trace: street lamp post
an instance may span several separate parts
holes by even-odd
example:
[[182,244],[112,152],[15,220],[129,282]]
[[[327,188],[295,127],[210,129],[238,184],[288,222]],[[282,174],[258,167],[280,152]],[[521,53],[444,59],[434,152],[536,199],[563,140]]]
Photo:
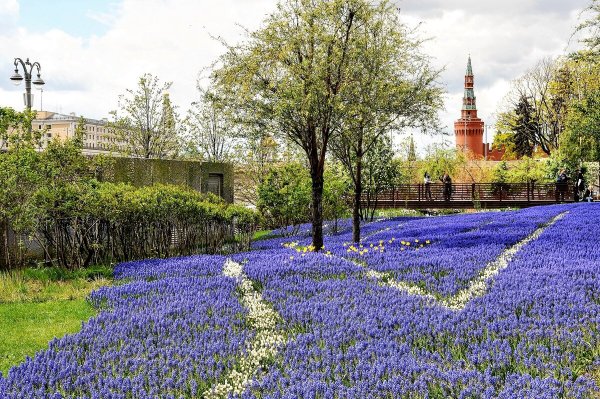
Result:
[[[32,107],[32,103],[31,84],[33,83],[35,86],[40,87],[45,84],[45,83],[41,77],[41,65],[37,62],[31,63],[28,57],[25,62],[20,58],[14,58],[14,64],[15,68],[14,73],[9,79],[16,85],[19,85],[24,78],[25,82],[25,89],[24,100],[27,111],[30,111]],[[37,73],[37,78],[32,81],[32,73],[35,66]],[[24,73],[23,77],[19,72],[19,64],[22,68]]]

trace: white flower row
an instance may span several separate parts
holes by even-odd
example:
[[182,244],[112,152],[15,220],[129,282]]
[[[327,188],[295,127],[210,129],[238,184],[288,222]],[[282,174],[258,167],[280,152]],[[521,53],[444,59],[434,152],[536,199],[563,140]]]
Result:
[[500,273],[504,269],[506,268],[515,255],[523,246],[536,239],[548,228],[564,217],[569,212],[563,212],[554,217],[546,224],[540,227],[528,236],[507,249],[495,260],[487,265],[482,271],[479,276],[471,281],[468,287],[462,290],[455,295],[446,299],[442,304],[447,307],[454,310],[460,310],[464,308],[468,302],[476,297],[484,295],[487,289],[488,282]]
[[[402,291],[407,293],[411,295],[415,295],[424,297],[435,300],[436,299],[418,286],[409,284],[401,281],[392,280],[382,284]],[[367,269],[365,273],[367,277],[379,280],[384,280],[387,274],[371,269]]]
[[207,399],[226,398],[231,394],[241,394],[261,368],[266,361],[276,355],[278,349],[285,341],[283,334],[278,330],[277,325],[281,318],[264,300],[259,292],[255,291],[251,281],[245,275],[241,264],[228,259],[224,264],[223,275],[237,279],[242,294],[241,299],[242,305],[248,309],[248,319],[256,331],[255,337],[246,346],[246,353],[240,360],[237,368],[231,370],[222,383],[217,384],[203,396]]
[[[471,281],[468,287],[462,290],[455,295],[438,302],[441,306],[457,311],[461,310],[466,306],[468,302],[477,297],[483,296],[487,290],[488,282],[498,275],[502,270],[506,268],[515,255],[523,246],[536,239],[548,228],[564,217],[569,212],[563,212],[551,219],[547,224],[537,229],[527,237],[508,248],[493,261],[488,264],[475,279]],[[436,301],[434,297],[419,287],[399,281],[391,280],[380,284],[397,289],[411,295],[421,296],[431,300]],[[383,281],[386,274],[367,268],[366,273],[367,277]]]

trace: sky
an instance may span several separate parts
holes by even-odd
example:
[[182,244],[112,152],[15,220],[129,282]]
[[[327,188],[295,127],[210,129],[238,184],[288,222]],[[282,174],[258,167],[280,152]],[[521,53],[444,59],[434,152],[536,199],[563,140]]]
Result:
[[[16,87],[10,82],[15,57],[39,62],[42,68],[43,92],[34,89],[34,109],[76,114],[95,119],[109,118],[109,112],[118,108],[118,97],[129,89],[135,89],[139,76],[150,72],[164,82],[173,82],[169,95],[181,115],[185,115],[191,103],[198,100],[197,79],[225,50],[216,37],[223,37],[229,44],[244,40],[246,29],[256,30],[266,16],[275,10],[276,0],[0,0],[0,105],[23,109],[23,85]],[[395,0],[402,19],[408,26],[417,28],[421,38],[428,38],[422,50],[432,57],[432,65],[443,70],[439,80],[446,91],[445,108],[439,115],[448,137],[414,134],[418,151],[422,152],[428,144],[453,140],[453,123],[460,115],[465,70],[468,56],[472,59],[479,116],[490,126],[495,122],[495,115],[510,88],[511,81],[518,78],[542,58],[560,56],[578,48],[578,41],[571,37],[583,10],[591,0],[399,0]]]

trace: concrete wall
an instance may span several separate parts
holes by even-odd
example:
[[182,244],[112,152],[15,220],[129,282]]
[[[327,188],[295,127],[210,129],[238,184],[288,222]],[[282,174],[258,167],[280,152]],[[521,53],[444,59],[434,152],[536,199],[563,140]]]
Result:
[[111,158],[109,165],[100,178],[105,181],[129,183],[137,187],[151,185],[156,183],[182,185],[190,187],[201,192],[208,192],[209,175],[222,175],[222,181],[221,196],[229,203],[233,203],[234,182],[233,169],[232,165],[224,163],[215,163],[191,161],[131,158]]

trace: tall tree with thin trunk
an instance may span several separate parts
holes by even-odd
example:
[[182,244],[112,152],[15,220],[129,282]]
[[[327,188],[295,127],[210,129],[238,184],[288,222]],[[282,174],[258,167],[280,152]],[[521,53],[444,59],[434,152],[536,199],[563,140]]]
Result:
[[220,60],[220,67],[213,72],[213,83],[220,93],[228,99],[225,103],[237,108],[237,114],[247,123],[261,124],[299,146],[305,153],[310,172],[312,196],[311,206],[313,246],[319,251],[323,246],[323,212],[322,205],[325,163],[330,141],[339,129],[340,119],[346,111],[342,95],[348,86],[354,84],[352,66],[357,60],[351,58],[359,27],[371,23],[370,18],[373,6],[365,0],[284,0],[278,6],[276,11],[268,17],[260,29],[250,34],[248,40],[238,46],[229,46],[227,52]]
[[119,150],[127,155],[144,158],[172,158],[176,156],[180,147],[178,116],[167,92],[172,83],[161,83],[158,78],[150,74],[145,74],[139,79],[137,90],[128,89],[125,95],[120,96],[119,109],[111,112],[115,120],[109,125],[116,131],[119,142]]
[[332,143],[333,152],[346,167],[353,183],[353,241],[360,242],[360,229],[361,201],[363,194],[363,172],[365,156],[380,142],[383,136],[397,132],[408,127],[417,127],[433,129],[437,127],[437,112],[442,106],[441,96],[443,91],[436,82],[440,72],[429,67],[429,58],[421,52],[422,41],[400,21],[397,9],[389,1],[383,1],[369,9],[369,23],[356,28],[356,39],[353,43],[351,57],[353,61],[351,72],[353,84],[346,86],[343,96],[345,112],[339,125],[340,132]]
[[187,134],[186,141],[187,152],[191,155],[198,155],[204,160],[211,162],[226,162],[231,160],[236,142],[234,135],[234,128],[232,120],[226,114],[224,108],[210,90],[201,90],[201,100],[193,103],[184,122]]

